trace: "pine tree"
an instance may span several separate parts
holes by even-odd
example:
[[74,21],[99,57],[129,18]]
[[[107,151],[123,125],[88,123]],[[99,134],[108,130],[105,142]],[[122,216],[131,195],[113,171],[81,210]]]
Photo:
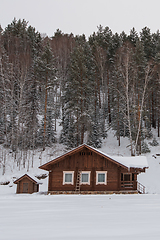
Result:
[[[100,103],[100,108],[103,108],[104,122],[106,117],[108,118],[109,125],[111,122],[111,117],[110,88],[110,76],[111,64],[113,60],[112,49],[112,31],[107,27],[104,28],[100,25],[96,34],[94,32],[93,36],[90,36],[89,42],[92,47],[98,74],[99,75],[97,79],[101,81],[101,86],[98,90],[99,96],[102,95],[102,106]],[[99,98],[99,102],[101,102],[100,96]],[[98,84],[99,86],[99,81]],[[107,116],[106,114],[107,111]]]
[[93,123],[92,121],[92,123],[89,136],[88,138],[88,142],[87,143],[92,146],[96,148],[101,148],[101,145],[102,143],[100,131],[99,132],[100,127],[98,123],[99,122],[95,120]]
[[[91,123],[92,119],[92,115],[94,111],[94,104],[93,106],[94,98],[94,90],[95,66],[93,60],[92,53],[89,45],[86,41],[84,36],[80,36],[76,38],[77,44],[73,51],[71,55],[71,59],[70,64],[68,70],[68,76],[67,81],[65,86],[64,99],[64,112],[63,129],[64,134],[66,131],[64,128],[66,125],[71,127],[68,131],[73,137],[71,138],[75,140],[73,145],[77,146],[84,142],[84,136],[85,132],[90,130]],[[72,122],[74,118],[73,125],[67,124],[69,118]],[[73,127],[74,125],[74,135],[73,132]],[[61,138],[63,139],[65,135]]]
[[130,32],[129,37],[128,35],[128,39],[134,46],[135,48],[137,41],[139,41],[138,33],[136,31],[134,27],[133,27]]
[[145,29],[144,27],[140,33],[140,38],[144,48],[144,51],[146,59],[149,60],[153,57],[154,57],[154,45],[152,40],[152,36],[149,28],[145,27]]
[[50,132],[46,131],[47,127],[47,115],[48,97],[48,93],[50,88],[54,88],[55,82],[56,82],[56,78],[55,73],[56,73],[55,66],[54,57],[51,49],[49,45],[49,43],[47,43],[44,47],[41,53],[41,55],[37,57],[35,64],[35,69],[36,75],[39,81],[39,84],[41,84],[43,91],[44,96],[43,99],[44,100],[42,103],[44,107],[44,113],[43,132],[43,150],[45,150],[45,146],[47,145],[47,138],[48,140],[51,136],[50,137],[46,135]]

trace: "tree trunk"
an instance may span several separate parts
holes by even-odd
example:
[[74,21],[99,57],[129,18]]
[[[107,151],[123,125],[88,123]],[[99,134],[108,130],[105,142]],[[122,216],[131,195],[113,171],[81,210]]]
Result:
[[111,115],[110,102],[110,95],[109,82],[109,71],[107,68],[107,89],[108,103],[108,119],[110,125],[111,123]]
[[45,143],[46,145],[45,141],[46,127],[46,122],[47,108],[47,102],[48,90],[47,92],[48,88],[47,90],[48,86],[48,71],[46,74],[46,78],[45,93],[45,104],[44,119],[44,125],[43,140],[43,152],[45,149]]
[[135,145],[134,153],[136,153],[137,143],[138,145],[138,140],[140,135],[141,125],[142,114],[144,103],[146,90],[148,83],[149,79],[149,75],[151,71],[150,63],[149,65],[148,63],[147,69],[145,75],[145,79],[144,88],[143,90],[141,103],[139,113],[140,111],[139,115],[139,119],[138,126],[137,134],[136,138]]

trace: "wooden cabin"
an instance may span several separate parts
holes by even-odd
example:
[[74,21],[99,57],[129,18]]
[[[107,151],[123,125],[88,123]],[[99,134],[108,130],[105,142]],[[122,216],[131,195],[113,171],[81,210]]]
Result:
[[145,191],[144,186],[137,182],[137,175],[142,172],[145,172],[145,170],[148,166],[147,162],[146,157],[129,157],[127,163],[127,158],[122,157],[117,160],[118,157],[113,158],[103,153],[96,149],[85,144],[84,144],[61,156],[56,158],[38,168],[49,171],[48,193],[52,194],[69,193],[80,193],[84,194],[101,193],[137,193],[139,192],[144,193]]
[[17,183],[17,189],[16,193],[27,193],[31,194],[35,192],[38,192],[39,190],[39,184],[41,184],[37,181],[36,180],[35,178],[28,175],[29,174],[25,174],[19,178],[15,181],[14,182],[16,185]]

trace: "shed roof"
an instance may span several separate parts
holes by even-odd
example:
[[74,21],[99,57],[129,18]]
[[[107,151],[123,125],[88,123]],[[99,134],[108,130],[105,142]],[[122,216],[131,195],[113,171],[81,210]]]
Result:
[[37,180],[34,176],[27,175],[29,174],[26,174],[22,175],[22,176],[13,182],[16,184],[24,178],[26,177],[30,180],[36,184],[42,184],[38,181]]
[[83,144],[60,156],[40,166],[39,168],[42,169],[49,171],[51,168],[51,166],[62,160],[66,157],[74,154],[86,148],[94,152],[107,159],[120,166],[126,168],[132,168],[130,167],[143,169],[145,168],[148,168],[148,164],[147,159],[145,156],[129,157],[117,157],[119,156],[112,157],[92,147],[87,145],[88,144]]

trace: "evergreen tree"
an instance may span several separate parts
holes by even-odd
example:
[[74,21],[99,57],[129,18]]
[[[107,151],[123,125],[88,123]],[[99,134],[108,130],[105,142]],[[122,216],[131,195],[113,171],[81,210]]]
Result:
[[[41,53],[37,58],[35,64],[35,69],[36,75],[38,80],[41,85],[43,95],[42,102],[42,106],[44,106],[44,110],[43,137],[43,150],[45,150],[45,146],[49,143],[47,143],[47,139],[51,139],[54,137],[50,136],[49,131],[46,131],[47,127],[47,113],[48,99],[48,95],[49,89],[54,88],[54,86],[56,82],[56,72],[54,58],[52,51],[49,45],[49,43],[47,43],[44,47]],[[50,113],[49,111],[49,114],[51,117]],[[48,136],[46,135],[49,134]]]
[[98,121],[93,121],[95,122],[92,122],[90,133],[88,138],[88,142],[87,143],[92,146],[96,148],[101,148],[102,141],[101,139],[102,133],[101,135],[99,130],[100,128]]
[[[69,124],[66,124],[66,121],[75,119],[73,124],[74,128],[74,132],[73,139],[75,139],[74,145],[77,146],[84,142],[84,135],[86,131],[89,131],[91,125],[92,117],[94,110],[93,101],[94,103],[94,86],[95,70],[95,66],[93,60],[92,53],[90,47],[86,41],[84,36],[80,36],[76,38],[77,44],[73,51],[71,55],[71,60],[68,71],[68,78],[65,86],[64,101],[64,114],[63,129],[65,125],[73,127]],[[72,133],[73,129],[68,129],[68,132]],[[65,132],[65,130],[62,131]]]
[[144,51],[146,59],[149,60],[154,57],[154,45],[152,40],[152,36],[149,28],[145,27],[145,29],[144,27],[140,33],[140,38],[144,48]]
[[137,41],[139,41],[138,33],[136,31],[134,27],[133,27],[130,32],[130,36],[129,34],[128,39],[134,46],[135,48]]

